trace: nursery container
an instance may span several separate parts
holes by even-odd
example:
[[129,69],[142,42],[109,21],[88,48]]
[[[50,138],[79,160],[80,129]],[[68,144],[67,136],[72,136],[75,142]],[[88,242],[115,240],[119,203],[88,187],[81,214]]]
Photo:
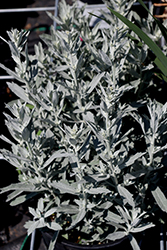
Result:
[[[87,245],[83,245],[71,242],[62,238],[59,239],[55,246],[54,250],[106,250],[104,249],[111,250],[120,250],[124,249],[128,250],[132,250],[132,248],[129,242],[129,241],[128,237],[125,237],[119,240],[113,241],[112,241],[109,243],[103,244]],[[42,232],[42,237],[43,235],[44,242],[48,249],[49,244],[52,238],[52,234],[47,232]]]

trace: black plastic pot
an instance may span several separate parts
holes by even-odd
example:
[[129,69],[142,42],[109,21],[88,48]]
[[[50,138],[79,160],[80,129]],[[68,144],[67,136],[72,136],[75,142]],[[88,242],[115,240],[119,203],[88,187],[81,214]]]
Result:
[[[113,241],[109,243],[105,244],[91,245],[82,245],[75,243],[70,242],[64,239],[60,238],[56,244],[55,248],[54,250],[92,250],[106,250],[104,249],[111,250],[121,250],[125,249],[128,250],[132,250],[128,237],[125,237],[119,240]],[[46,232],[42,232],[43,239],[47,249],[52,238],[52,236],[50,233]]]

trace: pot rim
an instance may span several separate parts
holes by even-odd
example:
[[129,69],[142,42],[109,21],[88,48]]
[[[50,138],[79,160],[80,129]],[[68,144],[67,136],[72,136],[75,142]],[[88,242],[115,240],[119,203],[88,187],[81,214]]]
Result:
[[128,239],[128,236],[126,236],[122,238],[114,241],[109,241],[111,242],[103,244],[87,245],[83,245],[68,241],[68,240],[62,238],[62,236],[60,240],[57,241],[60,243],[65,246],[72,246],[73,248],[80,249],[85,250],[83,249],[87,250],[91,248],[96,250],[97,249],[101,249],[108,248],[112,246],[115,246]]

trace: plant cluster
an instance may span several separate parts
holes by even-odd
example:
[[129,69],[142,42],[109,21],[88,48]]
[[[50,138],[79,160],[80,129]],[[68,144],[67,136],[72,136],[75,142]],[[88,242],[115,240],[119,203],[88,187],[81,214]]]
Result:
[[[71,7],[62,0],[60,3],[59,14],[57,18],[48,13],[57,23],[60,29],[51,28],[50,34],[41,36],[42,42],[34,46],[36,52],[32,55],[28,54],[27,43],[28,32],[13,30],[7,33],[11,39],[7,42],[11,50],[12,57],[16,64],[15,73],[1,65],[5,70],[15,78],[18,82],[6,83],[18,98],[6,105],[9,111],[5,113],[7,127],[13,139],[9,139],[2,135],[1,138],[11,146],[11,150],[1,149],[1,157],[14,166],[18,172],[18,182],[3,188],[1,192],[13,191],[7,196],[12,205],[16,205],[33,198],[37,200],[36,208],[29,207],[29,212],[33,215],[33,220],[27,222],[25,226],[30,234],[37,228],[43,229],[47,228],[61,233],[65,238],[80,237],[80,243],[85,244],[119,239],[128,236],[134,249],[139,249],[135,234],[153,226],[154,217],[160,207],[163,211],[167,212],[167,201],[165,197],[166,190],[162,183],[166,179],[165,161],[167,117],[167,104],[156,101],[156,94],[159,87],[154,81],[156,68],[153,62],[153,56],[148,47],[127,26],[111,13],[103,13],[106,23],[106,28],[100,29],[100,22],[94,27],[89,27],[91,15],[87,18],[83,15],[85,6],[79,10],[75,2]],[[153,18],[148,22],[141,20],[137,14],[129,11],[134,1],[109,0],[104,2],[111,8],[122,11],[130,21],[133,17],[140,26],[149,30],[151,37],[158,41],[159,33],[156,29],[149,29],[153,23]]]

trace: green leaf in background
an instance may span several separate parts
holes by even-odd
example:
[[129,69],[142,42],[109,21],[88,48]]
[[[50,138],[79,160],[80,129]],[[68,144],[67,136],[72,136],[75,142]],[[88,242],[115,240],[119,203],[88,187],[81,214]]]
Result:
[[[157,66],[160,70],[161,69],[162,72],[162,68],[164,73],[166,71],[166,67],[164,67],[164,66],[158,58],[157,57],[154,61],[154,62]],[[160,78],[164,78],[162,79],[167,82],[167,77],[165,75],[156,73],[156,75],[160,77]]]
[[154,19],[161,31],[163,36],[164,36],[165,41],[167,42],[167,30],[165,26],[156,18],[154,17],[146,6],[142,0],[138,0],[138,1],[147,11]]
[[[161,50],[156,43],[153,42],[149,36],[148,36],[138,27],[126,18],[117,12],[109,8],[110,11],[115,15],[124,23],[133,31],[146,43],[158,59],[161,63],[162,64],[158,63],[159,68],[166,77],[167,75],[167,59],[163,52]],[[156,59],[155,62],[156,63],[157,63]]]

